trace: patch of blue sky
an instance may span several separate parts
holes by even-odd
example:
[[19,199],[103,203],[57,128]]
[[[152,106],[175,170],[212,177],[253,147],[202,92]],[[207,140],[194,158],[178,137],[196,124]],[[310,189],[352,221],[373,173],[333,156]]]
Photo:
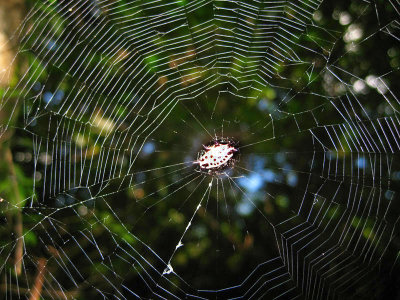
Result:
[[254,193],[261,189],[261,188],[264,184],[263,178],[260,174],[256,173],[253,173],[248,176],[239,178],[239,185],[245,188],[247,192]]
[[357,159],[356,162],[355,161],[357,167],[361,169],[365,169],[367,166],[367,160],[363,157],[361,157]]
[[397,172],[393,172],[392,175],[392,179],[395,180],[400,180],[400,171],[395,171]]
[[278,164],[282,165],[285,161],[285,157],[284,153],[279,152],[275,154],[275,159]]
[[249,159],[249,165],[251,165],[251,169],[256,172],[263,170],[268,161],[267,158],[261,156],[255,155],[251,155]]
[[254,208],[253,204],[251,202],[244,200],[243,200],[236,206],[236,210],[239,215],[245,216],[249,215],[253,212]]
[[141,172],[138,172],[136,175],[136,182],[139,183],[140,183],[146,180],[146,176],[145,173]]
[[294,172],[289,172],[286,177],[287,184],[292,187],[296,186],[298,182],[298,177],[296,173]]
[[263,177],[264,181],[269,182],[274,182],[276,179],[276,173],[269,169],[265,169],[267,170],[264,170],[262,174],[262,179]]
[[146,143],[145,143],[142,149],[142,153],[145,155],[149,155],[155,152],[155,144],[152,142],[148,142]]
[[40,82],[35,82],[32,88],[34,91],[39,91],[40,90],[42,86]]
[[52,93],[48,91],[44,93],[43,96],[43,101],[47,104],[51,102],[49,101],[51,101],[53,97],[53,93]]
[[57,43],[53,40],[49,39],[51,40],[48,40],[46,47],[48,49],[54,51],[58,49],[58,47]]
[[62,90],[58,90],[53,94],[52,92],[48,91],[46,91],[43,95],[43,101],[47,104],[57,105],[60,104],[64,97],[64,93]]
[[270,183],[274,182],[281,177],[275,173],[275,172],[270,169],[265,169],[256,173],[252,173],[247,176],[239,178],[238,183],[239,181],[239,185],[246,189],[246,191],[252,194],[253,194],[261,190],[261,189],[265,184],[266,183]]

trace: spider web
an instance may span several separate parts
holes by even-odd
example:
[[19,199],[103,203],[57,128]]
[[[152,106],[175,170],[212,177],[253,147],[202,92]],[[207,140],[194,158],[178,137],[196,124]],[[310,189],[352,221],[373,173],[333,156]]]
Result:
[[[377,1],[213,1],[201,0],[189,1],[55,0],[35,2],[14,37],[19,43],[18,55],[24,62],[19,80],[2,93],[0,110],[10,106],[8,117],[0,122],[1,135],[11,128],[15,131],[14,160],[21,163],[21,172],[29,175],[24,201],[15,203],[2,193],[1,265],[2,291],[6,298],[31,297],[36,290],[44,298],[103,298],[220,299],[326,299],[383,298],[396,292],[399,281],[399,155],[400,139],[398,75],[399,69],[399,0]],[[197,172],[193,163],[204,145],[217,138],[233,138],[239,142],[240,159],[224,176],[214,177]],[[15,235],[12,225],[13,214],[22,211],[24,231],[22,236]],[[17,262],[14,253],[22,241],[23,254]],[[12,117],[19,111],[20,122],[13,126]]]

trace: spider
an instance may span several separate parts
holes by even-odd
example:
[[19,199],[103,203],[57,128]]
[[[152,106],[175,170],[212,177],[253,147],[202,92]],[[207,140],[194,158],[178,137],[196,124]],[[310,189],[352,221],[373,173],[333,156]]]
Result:
[[238,160],[238,156],[239,152],[238,143],[232,139],[228,138],[216,138],[210,142],[207,146],[203,145],[204,148],[205,149],[199,152],[197,160],[192,163],[198,164],[200,172],[205,173],[211,175],[219,175],[224,174],[224,171],[229,168],[232,168]]

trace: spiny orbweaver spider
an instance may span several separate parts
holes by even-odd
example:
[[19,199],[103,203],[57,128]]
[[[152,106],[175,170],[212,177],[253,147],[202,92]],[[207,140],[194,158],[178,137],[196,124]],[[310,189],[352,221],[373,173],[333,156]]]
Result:
[[230,138],[221,138],[217,137],[206,145],[203,145],[204,149],[199,152],[197,160],[192,163],[199,165],[199,171],[211,175],[221,175],[225,173],[224,171],[233,167],[238,160],[239,155],[239,151],[238,142]]

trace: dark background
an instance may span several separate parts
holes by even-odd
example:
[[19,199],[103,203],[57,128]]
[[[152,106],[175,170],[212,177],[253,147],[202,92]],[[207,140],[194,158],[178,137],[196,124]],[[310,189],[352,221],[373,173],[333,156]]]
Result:
[[[289,1],[258,2],[254,1],[55,1],[27,1],[23,9],[27,19],[9,37],[16,57],[9,86],[1,87],[1,147],[0,184],[1,238],[0,255],[2,295],[6,298],[107,298],[139,298],[274,299],[399,299],[399,145],[398,101],[399,45],[399,5],[389,1],[325,1],[321,3]],[[202,173],[192,164],[203,147],[219,137],[229,137],[239,142],[240,153],[233,167],[218,177]]]

